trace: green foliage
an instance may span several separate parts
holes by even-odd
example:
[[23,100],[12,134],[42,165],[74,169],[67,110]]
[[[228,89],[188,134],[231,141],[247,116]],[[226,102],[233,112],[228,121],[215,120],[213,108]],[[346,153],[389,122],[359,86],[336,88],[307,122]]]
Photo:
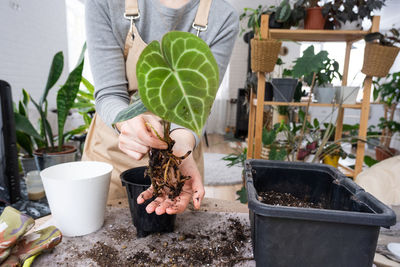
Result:
[[282,161],[286,158],[287,154],[287,151],[285,147],[281,148],[275,147],[277,146],[272,146],[269,152],[269,160],[275,160]]
[[135,117],[146,112],[147,110],[143,103],[140,99],[137,99],[130,105],[126,108],[119,112],[116,118],[115,119],[114,123],[125,121],[127,120]]
[[391,47],[400,45],[400,29],[398,28],[392,28],[384,34],[378,33],[380,32],[375,32],[367,34],[364,38],[366,42],[373,42],[377,41],[379,44],[383,46],[387,46]]
[[[51,89],[54,88],[61,75],[64,64],[63,52],[57,52],[53,58],[49,73],[47,82],[41,97],[39,103],[25,93],[24,95],[24,99],[30,99],[38,111],[40,116],[39,120],[40,136],[30,135],[38,139],[38,148],[44,148],[48,151],[56,151],[54,141],[58,139],[58,150],[61,150],[65,140],[64,131],[64,127],[69,111],[73,107],[79,88],[82,78],[82,73],[84,61],[84,55],[86,48],[86,43],[83,48],[77,65],[69,75],[66,81],[58,91],[57,95],[58,135],[57,137],[54,136],[49,122],[47,118],[48,112],[48,102],[47,97]],[[18,118],[21,123],[16,123],[16,130],[25,133],[28,128],[31,133],[34,128],[28,119],[24,120],[25,119]]]
[[[258,33],[259,39],[261,39],[260,26],[261,20],[261,16],[266,13],[268,13],[271,11],[267,8],[260,5],[259,5],[256,9],[250,8],[244,8],[244,12],[241,14],[239,18],[242,23],[245,19],[249,19],[247,21],[247,26],[246,24],[247,29],[252,30],[255,34]],[[241,25],[241,35],[242,33],[247,30],[243,27],[243,23]]]
[[[216,61],[208,45],[200,38],[190,33],[173,31],[164,35],[161,44],[157,41],[151,42],[143,51],[139,58],[137,65],[137,75],[140,98],[145,108],[164,120],[186,127],[200,134],[209,114],[219,86],[219,73]],[[114,123],[131,118],[125,114],[135,115],[136,113],[130,110],[121,111],[126,115],[118,116]],[[144,110],[143,106],[138,102],[128,108],[136,111],[140,108]]]
[[230,167],[234,166],[235,165],[239,165],[244,168],[245,164],[245,160],[247,159],[247,148],[244,148],[244,149],[240,151],[237,153],[232,153],[222,158],[223,160],[228,161],[227,166]]
[[280,23],[286,22],[290,17],[292,11],[289,3],[288,0],[283,0],[279,6],[277,8],[275,12],[276,15],[275,16],[276,21]]
[[389,107],[393,105],[391,104],[398,104],[400,101],[400,72],[396,72],[394,73],[389,73],[385,79],[381,78],[377,78],[379,79],[373,81],[374,88],[373,95],[375,101],[377,100],[380,95],[381,99],[381,102],[388,106]]
[[367,155],[365,156],[364,157],[364,163],[369,167],[370,167],[379,162],[380,161],[376,160],[371,157]]
[[378,125],[379,128],[383,130],[384,129],[388,129],[392,134],[398,132],[400,132],[400,123],[396,121],[386,119],[382,117],[380,119],[380,123]]
[[61,151],[64,143],[64,128],[66,120],[70,110],[73,106],[78,93],[80,84],[82,79],[82,74],[84,63],[84,55],[86,48],[86,43],[82,50],[80,58],[78,64],[75,68],[69,75],[65,84],[58,90],[57,97],[57,104],[58,126],[58,150]]
[[318,75],[317,79],[321,79],[321,83],[325,80],[328,80],[339,72],[334,71],[340,67],[336,63],[328,57],[328,52],[323,50],[316,54],[314,52],[314,47],[315,46],[311,45],[304,51],[302,56],[298,58],[294,61],[295,64],[291,73],[294,78],[301,78],[310,86],[311,86],[314,73]]
[[242,186],[242,188],[240,190],[236,191],[236,193],[238,196],[237,201],[238,199],[241,203],[246,204],[248,202],[247,195],[247,191],[245,186]]

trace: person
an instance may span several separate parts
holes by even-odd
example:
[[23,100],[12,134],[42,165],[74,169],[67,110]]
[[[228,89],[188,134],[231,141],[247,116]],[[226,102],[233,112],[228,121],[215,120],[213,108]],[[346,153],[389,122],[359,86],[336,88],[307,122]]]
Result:
[[[85,17],[88,53],[95,86],[96,113],[93,119],[86,140],[82,160],[95,160],[109,162],[114,166],[110,185],[109,200],[121,198],[126,194],[119,177],[121,172],[133,167],[146,166],[148,159],[147,154],[150,148],[165,149],[167,145],[158,139],[152,129],[145,126],[149,122],[158,133],[162,133],[163,129],[159,118],[152,113],[145,113],[127,121],[119,123],[112,127],[113,122],[119,112],[129,105],[132,94],[137,90],[136,65],[139,55],[146,45],[154,40],[160,40],[165,33],[173,30],[190,32],[196,34],[208,44],[218,64],[221,82],[227,67],[239,29],[238,15],[232,6],[224,0],[85,0]],[[180,172],[191,177],[185,184],[181,194],[174,202],[161,195],[146,207],[147,213],[165,214],[174,214],[183,212],[192,198],[195,209],[199,208],[205,192],[202,181],[203,158],[199,138],[194,132],[178,125],[171,125],[170,137],[176,141],[172,152],[179,157],[188,151],[195,149],[180,165]],[[152,197],[153,192],[151,187],[137,199],[139,204]]]

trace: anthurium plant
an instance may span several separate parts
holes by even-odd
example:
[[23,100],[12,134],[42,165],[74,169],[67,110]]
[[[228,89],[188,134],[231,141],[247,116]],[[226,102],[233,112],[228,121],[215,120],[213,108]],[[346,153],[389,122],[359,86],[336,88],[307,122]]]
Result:
[[[149,111],[158,116],[164,121],[164,133],[163,137],[153,129],[159,138],[168,144],[168,150],[151,149],[149,153],[149,166],[147,173],[151,178],[154,191],[156,195],[162,194],[167,195],[172,199],[179,195],[185,180],[190,178],[181,175],[178,168],[180,163],[190,152],[183,157],[176,157],[172,152],[172,148],[175,142],[169,135],[170,123],[175,123],[192,130],[200,135],[210,112],[219,86],[219,72],[217,63],[208,45],[201,39],[191,33],[174,31],[164,34],[161,42],[153,41],[145,48],[139,58],[137,65],[137,73],[139,98],[117,115],[114,123],[125,121],[143,113]],[[153,128],[150,124],[146,126]]]

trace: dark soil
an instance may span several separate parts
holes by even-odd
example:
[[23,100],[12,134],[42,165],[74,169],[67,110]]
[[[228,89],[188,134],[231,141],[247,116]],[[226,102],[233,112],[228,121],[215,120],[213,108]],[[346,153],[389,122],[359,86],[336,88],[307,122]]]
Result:
[[263,203],[278,206],[303,207],[301,208],[314,208],[323,209],[325,208],[323,204],[319,202],[317,203],[310,202],[308,199],[304,198],[299,198],[289,193],[283,193],[272,191],[269,191],[265,192],[259,192],[259,200]]
[[[203,233],[176,233],[167,241],[161,241],[156,234],[150,237],[154,240],[146,251],[128,252],[120,248],[117,249],[102,242],[95,243],[92,248],[88,251],[78,254],[79,259],[89,258],[101,267],[110,266],[212,266],[232,266],[239,262],[254,259],[252,258],[243,258],[241,253],[246,242],[250,242],[250,233],[237,218],[230,218],[226,223],[216,229],[210,230]],[[127,229],[120,230],[116,230],[112,235],[120,232],[124,233]]]
[[181,157],[174,156],[172,149],[175,143],[175,141],[170,138],[169,133],[170,124],[165,122],[164,129],[164,138],[162,138],[156,133],[159,139],[167,143],[169,148],[163,150],[151,148],[149,152],[149,165],[146,170],[145,175],[149,175],[154,191],[154,196],[167,195],[170,199],[174,199],[180,195],[183,186],[186,180],[191,178],[180,173],[179,166],[184,159],[192,152],[190,151],[185,155]]

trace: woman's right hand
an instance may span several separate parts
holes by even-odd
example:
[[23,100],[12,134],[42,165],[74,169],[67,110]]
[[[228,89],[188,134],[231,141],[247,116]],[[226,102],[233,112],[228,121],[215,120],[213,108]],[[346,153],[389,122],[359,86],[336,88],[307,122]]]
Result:
[[119,148],[125,153],[129,156],[136,160],[140,160],[146,155],[150,148],[167,149],[167,144],[159,139],[151,128],[146,125],[146,123],[150,124],[157,132],[163,138],[163,127],[160,121],[160,118],[153,114],[149,113],[145,113],[123,122],[117,123],[116,126],[120,131],[119,140]]

